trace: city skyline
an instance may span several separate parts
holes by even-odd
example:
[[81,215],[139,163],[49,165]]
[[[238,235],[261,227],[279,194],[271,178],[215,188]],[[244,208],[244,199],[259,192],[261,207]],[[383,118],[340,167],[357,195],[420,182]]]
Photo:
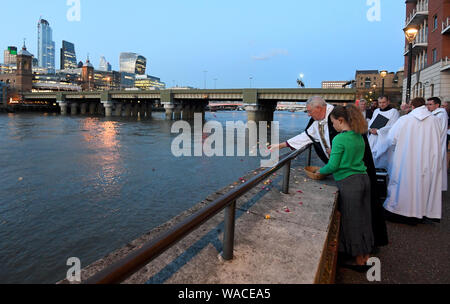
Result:
[[[305,75],[303,80],[307,87],[320,87],[323,80],[353,80],[357,69],[384,69],[395,72],[403,66],[404,35],[402,31],[405,17],[403,2],[395,3],[381,1],[381,20],[373,22],[368,20],[367,13],[370,8],[365,1],[352,0],[346,5],[327,0],[321,5],[312,3],[300,4],[296,1],[285,1],[278,7],[271,6],[268,1],[253,2],[233,6],[234,1],[223,4],[200,1],[188,5],[179,1],[169,1],[165,3],[150,3],[134,0],[134,5],[111,5],[104,1],[93,3],[82,1],[80,22],[69,22],[66,15],[68,7],[65,2],[54,4],[49,0],[29,4],[29,9],[22,13],[23,22],[18,23],[0,39],[3,48],[19,44],[26,37],[28,50],[37,56],[36,31],[37,12],[52,25],[53,38],[59,51],[63,39],[76,44],[78,61],[85,61],[88,53],[92,63],[97,69],[101,55],[108,58],[114,70],[119,70],[119,57],[121,52],[135,52],[144,56],[152,63],[147,74],[156,75],[169,85],[189,86],[203,88],[205,79],[209,88],[239,88],[252,86],[264,88],[275,87],[296,87],[296,81],[300,73]],[[17,17],[11,14],[5,18],[11,25]],[[96,13],[101,6],[106,11],[101,19]],[[16,11],[17,4],[8,3],[9,11]],[[140,19],[146,20],[145,27],[135,22]],[[143,9],[133,11],[129,8],[137,6]],[[168,8],[174,5],[178,8],[169,12]],[[151,19],[146,15],[152,7]]]

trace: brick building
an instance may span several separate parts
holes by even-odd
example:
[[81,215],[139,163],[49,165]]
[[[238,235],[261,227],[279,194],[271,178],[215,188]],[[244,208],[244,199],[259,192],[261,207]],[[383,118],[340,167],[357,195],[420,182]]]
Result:
[[0,74],[0,82],[4,82],[8,86],[11,91],[20,93],[23,92],[31,92],[33,84],[32,82],[33,78],[32,67],[32,63],[33,55],[29,53],[24,45],[21,51],[17,54],[16,58],[17,62],[17,68],[15,73]]
[[[413,45],[412,57],[413,55],[411,93],[411,98],[418,97],[423,97],[427,98],[436,96],[450,102],[450,0],[406,0],[406,18],[405,27],[413,24],[419,26],[419,31]],[[408,66],[409,44],[405,38],[405,73],[408,73],[410,67]],[[404,78],[403,101],[406,101],[407,77]]]
[[[375,100],[382,94],[383,79],[380,71],[376,70],[357,70],[355,78],[355,85],[357,92],[356,94],[359,99],[363,98],[368,100],[372,99]],[[388,72],[384,79],[384,94],[389,96],[392,102],[397,103],[401,102],[402,97],[404,74],[404,70],[400,70],[396,72]]]

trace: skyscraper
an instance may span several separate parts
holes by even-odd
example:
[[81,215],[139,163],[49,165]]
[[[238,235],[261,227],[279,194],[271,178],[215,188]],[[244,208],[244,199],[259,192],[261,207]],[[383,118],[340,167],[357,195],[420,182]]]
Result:
[[102,71],[107,72],[112,71],[112,67],[110,63],[105,60],[107,59],[103,56],[101,56],[99,66],[99,71]]
[[75,48],[74,44],[63,40],[62,43],[61,53],[60,56],[61,56],[60,67],[61,70],[68,69],[75,69],[77,68],[77,64]]
[[13,46],[9,46],[7,50],[4,51],[4,64],[9,65],[13,64],[14,65],[16,64],[17,48],[18,47]]
[[141,75],[145,75],[146,71],[146,66],[147,62],[146,58],[142,56],[135,53],[121,53],[120,56],[120,72],[124,72],[134,74]]
[[50,73],[55,71],[55,43],[52,39],[52,30],[50,26],[48,21],[41,18],[38,23],[38,58],[39,66],[48,69]]

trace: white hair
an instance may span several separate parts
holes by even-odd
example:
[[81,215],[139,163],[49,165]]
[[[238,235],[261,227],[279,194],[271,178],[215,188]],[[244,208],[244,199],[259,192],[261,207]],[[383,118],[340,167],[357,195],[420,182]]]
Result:
[[314,96],[310,98],[309,98],[307,102],[307,106],[310,107],[314,108],[319,107],[327,107],[327,104],[325,100],[320,96]]

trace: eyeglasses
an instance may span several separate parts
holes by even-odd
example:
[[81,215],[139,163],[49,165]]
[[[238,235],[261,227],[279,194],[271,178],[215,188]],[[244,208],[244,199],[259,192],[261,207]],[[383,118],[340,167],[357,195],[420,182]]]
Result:
[[428,106],[435,106],[435,104],[431,103],[429,104],[425,104]]

